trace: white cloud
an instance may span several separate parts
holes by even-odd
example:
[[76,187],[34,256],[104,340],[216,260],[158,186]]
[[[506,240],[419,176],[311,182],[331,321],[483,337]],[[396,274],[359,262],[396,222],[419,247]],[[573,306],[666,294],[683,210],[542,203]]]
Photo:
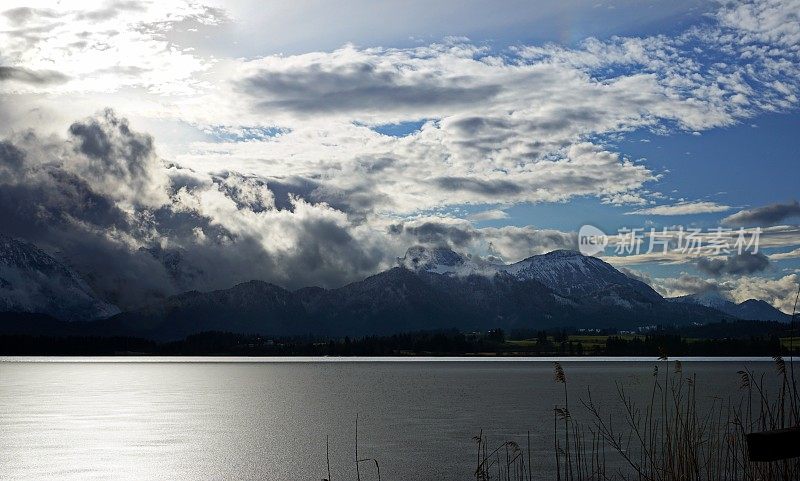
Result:
[[790,51],[796,53],[800,50],[800,25],[797,21],[797,13],[800,9],[800,0],[763,0],[762,1],[727,4],[717,12],[716,16],[722,25],[736,29],[741,35],[740,40],[750,43],[769,43],[778,44]]
[[776,261],[789,259],[793,259],[800,258],[800,248],[799,248],[783,253],[778,253],[772,254],[768,256],[770,260]]
[[[227,21],[224,12],[174,0],[167,4],[149,4],[123,12],[101,11],[80,12],[66,6],[51,14],[4,15],[10,48],[3,52],[14,64],[34,72],[53,70],[69,77],[65,83],[26,86],[32,92],[48,92],[50,96],[24,100],[42,109],[63,110],[67,91],[84,106],[118,102],[126,116],[194,124],[204,130],[218,126],[243,131],[267,127],[285,129],[281,136],[244,142],[185,142],[167,148],[181,164],[204,171],[235,170],[267,177],[298,176],[317,179],[329,191],[348,195],[368,187],[379,212],[405,213],[463,203],[564,201],[575,196],[596,196],[611,204],[646,204],[643,186],[660,178],[645,166],[586,139],[643,128],[664,132],[677,127],[692,132],[733,124],[760,111],[780,109],[797,83],[797,69],[788,64],[778,73],[761,65],[776,62],[775,54],[755,51],[744,57],[735,40],[753,30],[749,21],[741,28],[721,12],[722,27],[692,29],[677,37],[588,39],[577,48],[522,46],[501,55],[458,38],[415,48],[360,48],[349,45],[334,51],[243,59],[209,58],[169,41],[166,33],[189,24],[206,25]],[[365,126],[432,118],[420,131],[399,139],[378,135]],[[724,206],[714,203],[648,208],[640,212],[720,212]],[[382,176],[364,174],[363,165],[392,158]],[[26,40],[23,29],[42,26],[55,31]],[[697,42],[715,55],[701,54],[689,46]],[[92,41],[85,45],[74,38],[86,35]],[[757,87],[767,83],[777,86],[768,92]],[[16,93],[21,88],[5,82]]]
[[626,213],[626,215],[655,215],[664,216],[685,215],[722,212],[732,209],[726,205],[715,203],[717,202],[701,201],[690,202],[686,201],[670,205],[663,205],[636,210]]
[[500,220],[508,218],[508,214],[504,211],[499,209],[491,209],[483,211],[474,213],[467,216],[467,219],[473,221],[479,221]]
[[738,303],[750,299],[758,299],[766,301],[784,312],[791,313],[793,308],[800,278],[797,274],[791,274],[778,279],[770,279],[766,278],[745,276],[732,280],[723,282],[721,287],[729,292],[734,301]]
[[706,279],[684,273],[677,277],[671,278],[654,278],[647,276],[638,276],[639,279],[649,283],[653,288],[665,297],[671,297],[715,291],[735,303],[740,303],[750,299],[762,300],[787,313],[792,312],[800,278],[797,274],[792,274],[776,279],[754,276],[741,276],[720,281],[713,279]]
[[141,88],[155,95],[196,94],[203,80],[197,75],[208,68],[214,61],[194,55],[191,48],[178,46],[165,40],[165,34],[177,24],[216,24],[225,20],[222,11],[179,0],[167,0],[156,2],[118,2],[88,10],[86,2],[77,1],[45,2],[3,2],[3,13],[0,17],[0,40],[4,46],[0,58],[6,63],[34,70],[52,70],[66,76],[68,80],[57,85],[39,85],[28,83],[10,83],[1,87],[7,92],[43,91],[68,95],[77,92],[113,92],[125,88]]

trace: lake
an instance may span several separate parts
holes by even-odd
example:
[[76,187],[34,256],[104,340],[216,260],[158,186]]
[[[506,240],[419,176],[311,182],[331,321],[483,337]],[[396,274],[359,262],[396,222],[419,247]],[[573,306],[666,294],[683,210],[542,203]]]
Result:
[[[552,360],[331,359],[145,358],[8,358],[0,360],[0,479],[135,480],[317,480],[326,477],[326,435],[329,439],[332,480],[355,479],[354,458],[356,417],[358,413],[358,456],[378,459],[383,480],[473,480],[476,454],[473,438],[482,429],[493,444],[512,439],[524,444],[529,430],[536,471],[548,480],[552,467],[553,406],[562,402],[563,386],[554,382]],[[577,406],[589,387],[594,401],[612,415],[619,414],[615,381],[621,383],[634,398],[646,400],[652,387],[654,359],[596,359],[563,360],[575,416],[588,416]],[[771,360],[743,359],[684,359],[683,374],[696,373],[700,398],[738,396],[739,370],[746,366],[759,371],[775,372]],[[362,464],[362,480],[376,479],[373,465]]]

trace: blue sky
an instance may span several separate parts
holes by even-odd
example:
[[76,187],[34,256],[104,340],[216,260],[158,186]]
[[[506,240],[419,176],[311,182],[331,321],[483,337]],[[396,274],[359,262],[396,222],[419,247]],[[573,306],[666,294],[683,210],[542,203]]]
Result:
[[[570,230],[586,223],[593,223],[611,232],[625,226],[642,225],[649,220],[658,227],[684,223],[701,225],[705,227],[718,225],[720,219],[737,210],[768,204],[787,202],[797,199],[798,191],[800,144],[800,113],[789,112],[778,114],[766,114],[730,127],[711,130],[699,135],[681,132],[665,136],[644,132],[629,133],[615,145],[633,159],[639,159],[656,171],[666,172],[658,184],[661,190],[676,198],[705,199],[731,206],[726,212],[685,216],[669,216],[625,215],[632,208],[604,204],[591,197],[579,199],[566,203],[513,206],[507,210],[509,218],[485,223],[496,226],[506,223],[521,225],[532,224],[553,229]],[[771,175],[770,172],[781,172],[787,175]]]
[[[218,287],[255,277],[291,287],[342,284],[392,266],[411,244],[443,245],[478,256],[494,251],[510,262],[557,248],[576,248],[579,226],[592,223],[612,235],[620,228],[765,228],[761,258],[706,254],[618,258],[607,248],[603,258],[650,283],[666,296],[716,289],[732,299],[763,298],[782,308],[798,281],[798,227],[800,31],[798,0],[706,1],[430,1],[342,2],[334,9],[326,2],[184,1],[107,2],[87,7],[83,1],[45,2],[5,2],[0,13],[0,134],[12,148],[2,189],[24,189],[47,218],[6,219],[6,231],[77,259],[82,257],[73,240],[95,235],[99,247],[131,255],[131,268],[142,265],[141,252],[160,252],[192,260],[193,270],[180,274],[162,271],[163,283],[173,289]],[[87,200],[66,196],[80,180]],[[85,206],[108,206],[115,214],[79,211]],[[219,262],[231,273],[217,280]],[[102,164],[94,156],[97,146],[104,146]],[[87,260],[84,271],[101,268]]]

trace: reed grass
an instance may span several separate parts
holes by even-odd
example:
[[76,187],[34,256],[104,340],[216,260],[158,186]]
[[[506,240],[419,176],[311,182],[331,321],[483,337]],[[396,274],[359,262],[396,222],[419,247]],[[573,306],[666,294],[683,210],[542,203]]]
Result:
[[475,480],[531,481],[535,479],[554,479],[558,481],[630,480],[643,481],[800,481],[800,458],[771,462],[749,462],[745,437],[747,433],[800,426],[800,398],[792,364],[777,355],[774,359],[776,382],[747,369],[738,371],[740,392],[735,396],[726,398],[715,396],[707,406],[698,402],[702,389],[694,375],[685,375],[681,361],[668,361],[664,354],[653,371],[649,400],[642,405],[636,403],[621,383],[615,383],[621,415],[612,415],[610,410],[594,401],[590,390],[579,400],[587,414],[587,420],[576,420],[571,411],[567,374],[559,362],[554,363],[554,381],[563,385],[563,403],[553,408],[553,450],[555,474],[533,472],[529,447],[523,451],[515,442],[506,442],[493,449],[489,448],[482,432],[474,438],[479,448]]
[[[560,363],[554,362],[554,380],[563,387],[563,403],[553,407],[552,451],[555,473],[534,470],[529,430],[525,448],[513,440],[492,446],[482,430],[473,439],[476,445],[476,463],[474,473],[475,481],[531,481],[535,480],[576,481],[800,481],[800,458],[769,462],[753,462],[749,461],[745,437],[747,433],[800,427],[800,399],[793,362],[774,356],[774,379],[746,368],[737,372],[740,392],[730,397],[711,396],[710,404],[697,401],[707,396],[695,375],[687,375],[680,360],[670,361],[663,355],[652,371],[652,379],[647,400],[639,405],[620,382],[616,382],[617,404],[614,410],[595,402],[590,389],[578,400],[586,419],[577,419],[573,414],[567,373]],[[364,475],[360,466],[364,463],[375,466],[367,478],[381,480],[380,465],[376,459],[359,457],[358,416],[356,416],[354,460],[356,480],[360,481]],[[328,439],[326,435],[326,450],[327,480],[331,480]]]
[[[714,396],[709,406],[698,402],[698,397],[704,395],[695,375],[685,375],[680,360],[670,362],[663,351],[653,371],[649,401],[640,407],[620,382],[615,382],[621,416],[614,417],[611,410],[595,403],[589,388],[580,403],[588,413],[588,420],[581,421],[574,418],[571,412],[567,373],[559,362],[554,363],[554,381],[563,385],[563,404],[553,407],[553,450],[556,481],[635,480],[640,481],[800,481],[800,458],[769,462],[753,462],[749,460],[746,439],[748,433],[800,427],[800,399],[792,357],[788,363],[780,356],[773,357],[776,379],[770,380],[748,368],[739,371],[739,392],[737,396],[726,397]],[[530,450],[522,451],[516,443],[507,442],[490,451],[482,431],[474,439],[479,448],[475,480],[531,481],[535,479],[553,479],[551,474],[533,472]],[[795,323],[800,292],[798,288],[791,320],[789,352],[794,353]],[[500,456],[504,452],[507,458],[504,464]]]

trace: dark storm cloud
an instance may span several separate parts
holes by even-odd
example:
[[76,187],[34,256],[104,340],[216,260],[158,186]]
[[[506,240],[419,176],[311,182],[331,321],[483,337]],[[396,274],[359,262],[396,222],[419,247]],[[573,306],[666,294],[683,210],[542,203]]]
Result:
[[32,85],[45,85],[63,83],[70,79],[69,77],[59,72],[48,70],[42,70],[36,71],[22,68],[6,66],[0,66],[0,82],[12,80]]
[[[352,232],[353,225],[342,221],[341,213],[296,200],[315,198],[322,186],[314,182],[286,184],[282,193],[267,180],[232,174],[206,176],[162,162],[155,154],[151,136],[131,130],[127,122],[109,110],[98,116],[71,124],[68,139],[41,137],[32,132],[21,133],[0,142],[0,234],[23,238],[60,257],[82,274],[97,293],[122,308],[132,308],[164,296],[191,289],[206,290],[226,288],[243,281],[261,279],[291,288],[309,285],[337,286],[375,272],[385,253]],[[289,251],[269,249],[275,241],[292,244]],[[275,209],[277,202],[286,209]]]
[[303,113],[397,110],[411,107],[415,108],[439,107],[457,105],[469,105],[479,101],[486,101],[499,93],[500,87],[496,85],[464,85],[469,79],[450,80],[446,82],[432,77],[418,79],[414,82],[408,82],[398,70],[381,70],[371,63],[363,62],[353,62],[348,64],[329,67],[320,63],[312,63],[286,71],[263,70],[242,80],[238,84],[243,91],[260,100],[257,105],[264,110],[280,109]]
[[152,137],[148,135],[132,131],[124,118],[118,118],[112,110],[106,110],[101,116],[74,123],[69,127],[70,142],[78,156],[74,169],[76,173],[89,182],[99,191],[113,198],[126,201],[133,204],[150,205],[158,205],[166,200],[167,192],[167,179],[164,164],[156,157]]
[[697,261],[697,267],[702,271],[713,276],[747,274],[763,271],[769,266],[769,260],[764,254],[744,252],[743,253],[730,256],[724,259],[706,258],[702,258]]
[[[342,189],[326,185],[318,180],[298,176],[280,179],[270,179],[264,180],[265,184],[274,196],[275,207],[280,210],[294,211],[293,199],[298,198],[313,203],[324,203],[346,214],[354,221],[363,221],[368,213],[372,212],[377,204],[390,205],[391,201],[386,194],[375,192],[373,186],[365,181],[347,189]],[[391,164],[378,158],[375,164],[368,164],[382,170],[386,168]]]
[[523,191],[523,187],[513,182],[502,180],[484,180],[462,177],[438,177],[433,182],[439,187],[448,191],[464,191],[487,196],[500,196],[517,194]]
[[[113,175],[94,176],[86,174],[81,156],[82,148],[81,137],[73,137],[69,142],[39,137],[30,131],[0,143],[0,169],[4,174],[0,179],[0,231],[5,234],[26,239],[48,250],[58,252],[83,273],[91,284],[110,301],[124,305],[132,305],[142,302],[155,293],[171,293],[171,284],[164,271],[152,257],[133,252],[124,245],[111,239],[115,234],[135,238],[146,238],[150,235],[146,218],[132,215],[119,207],[117,201],[105,192],[117,189],[126,182],[126,178],[113,179]],[[108,150],[122,153],[131,150],[119,147],[126,144],[126,135],[105,125],[109,130],[96,135],[115,147]],[[92,160],[117,174],[125,168],[113,167],[110,156],[105,163]],[[124,164],[127,159],[113,159]],[[91,122],[83,126],[90,129]]]
[[578,250],[577,234],[549,229],[536,229],[529,226],[524,227],[506,226],[505,227],[480,229],[484,237],[494,242],[494,245],[503,251],[509,253],[517,259],[532,255],[544,253],[559,249]]
[[[107,110],[102,119],[91,119],[86,122],[75,122],[70,126],[69,131],[79,143],[78,147],[81,152],[102,162],[102,168],[115,167],[116,159],[124,158],[126,168],[134,174],[143,174],[141,167],[146,164],[142,160],[152,154],[153,148],[152,136],[132,133],[125,119],[118,119],[112,111]],[[118,138],[108,133],[116,128],[126,141],[122,143],[115,143]]]
[[800,217],[800,203],[796,201],[787,203],[778,203],[756,208],[743,210],[727,217],[722,220],[723,224],[734,226],[755,227],[759,226],[764,227],[777,225],[782,223],[788,219]]
[[320,186],[319,182],[310,179],[299,177],[291,177],[293,178],[268,180],[267,183],[268,188],[273,192],[274,197],[275,207],[281,210],[293,210],[295,205],[291,202],[293,197],[298,197],[304,199],[310,199],[314,191]]
[[391,226],[390,231],[394,233],[402,232],[413,237],[418,243],[439,246],[460,247],[464,247],[478,236],[476,231],[467,226],[433,222],[425,222],[421,224],[408,226],[395,225]]
[[496,228],[477,228],[469,222],[451,219],[447,221],[427,220],[419,220],[389,225],[388,233],[392,236],[400,238],[405,245],[414,245],[418,244],[437,247],[447,247],[457,250],[466,251],[478,249],[491,245],[495,254],[501,254],[505,261],[517,261],[533,255],[545,253],[558,249],[569,249],[573,250],[577,248],[577,234],[546,229],[537,229],[530,226],[523,227],[507,226]]
[[0,168],[6,168],[12,171],[19,169],[21,167],[24,160],[24,153],[8,141],[0,141]]

